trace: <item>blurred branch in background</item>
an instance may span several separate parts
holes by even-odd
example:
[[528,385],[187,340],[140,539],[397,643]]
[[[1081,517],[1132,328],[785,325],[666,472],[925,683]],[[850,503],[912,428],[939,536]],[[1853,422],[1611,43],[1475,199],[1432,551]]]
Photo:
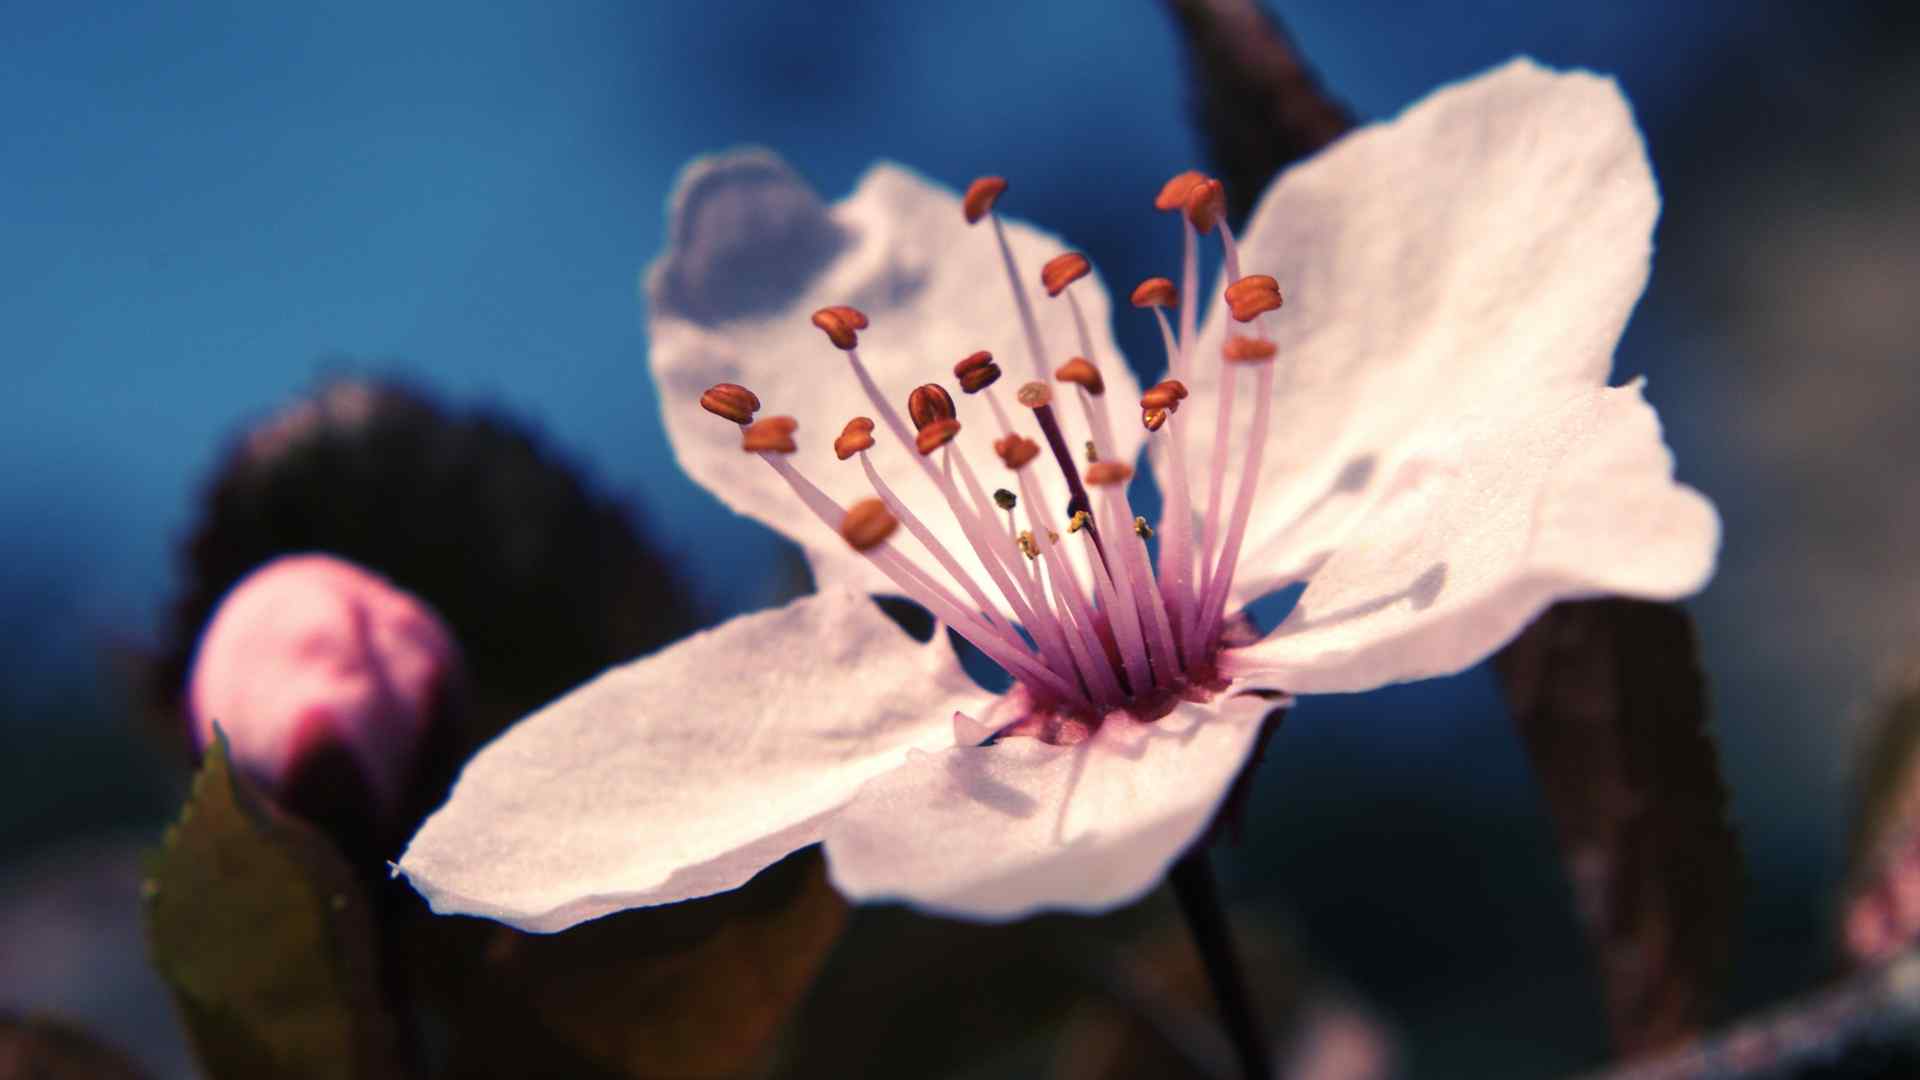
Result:
[[1187,45],[1197,126],[1207,143],[1210,160],[1226,189],[1230,221],[1243,222],[1270,177],[1333,141],[1353,126],[1351,111],[1327,95],[1282,26],[1253,0],[1166,0]]
[[1643,1053],[1704,1029],[1729,958],[1738,915],[1740,864],[1713,742],[1707,730],[1707,703],[1690,620],[1678,606],[1619,599],[1558,603],[1493,658],[1557,832],[1581,920],[1601,975],[1616,1048],[1625,1055]]

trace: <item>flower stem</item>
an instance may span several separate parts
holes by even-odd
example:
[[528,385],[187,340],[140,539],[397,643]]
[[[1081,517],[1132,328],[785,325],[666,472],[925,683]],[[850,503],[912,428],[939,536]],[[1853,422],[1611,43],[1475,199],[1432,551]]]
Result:
[[1244,1075],[1251,1080],[1262,1080],[1273,1075],[1270,1055],[1253,1010],[1251,999],[1220,900],[1205,846],[1197,846],[1176,861],[1169,880],[1187,920]]

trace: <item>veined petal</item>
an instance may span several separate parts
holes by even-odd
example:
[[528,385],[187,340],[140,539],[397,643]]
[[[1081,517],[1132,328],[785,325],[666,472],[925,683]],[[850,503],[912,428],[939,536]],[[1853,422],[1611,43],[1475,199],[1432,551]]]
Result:
[[1252,749],[1270,704],[1259,696],[1241,695],[1216,699],[1216,705],[1186,704],[1151,725],[1112,715],[1090,739],[1071,747],[1015,736],[984,747],[963,746],[911,757],[906,764],[872,781],[826,826],[825,845],[832,881],[851,900],[901,900],[934,912],[982,920],[1013,920],[1040,910],[1102,911],[1133,901],[1149,891],[1209,823]]
[[[961,395],[952,377],[953,364],[977,350],[990,350],[1004,371],[996,391],[1021,435],[1040,436],[1012,391],[1036,376],[990,225],[967,226],[956,194],[896,165],[874,165],[847,199],[829,208],[782,160],[765,151],[743,151],[702,159],[683,172],[671,203],[669,249],[647,274],[650,350],[668,433],[684,469],[731,507],[800,543],[818,580],[878,592],[894,591],[884,576],[799,506],[788,488],[764,463],[741,451],[739,432],[696,405],[700,393],[715,382],[738,382],[757,393],[765,415],[790,414],[800,422],[794,465],[844,506],[873,494],[857,463],[836,461],[831,444],[847,420],[859,414],[881,421],[839,352],[809,321],[818,308],[846,303],[868,314],[872,325],[860,334],[859,355],[894,408],[905,416],[907,396],[916,385],[937,381],[952,390],[963,428],[958,440],[987,490],[1012,484],[990,446],[1001,433],[982,395]],[[880,423],[871,457],[884,479],[991,593],[991,585],[947,507],[914,458]],[[1133,461],[1144,433],[1132,415],[1140,391],[1111,338],[1107,294],[1095,274],[1074,286],[1114,409],[1115,437],[1122,460]],[[1044,339],[1048,372],[1081,350],[1067,301],[1048,298],[1038,279],[1042,264],[1068,249],[1060,239],[1010,219],[1005,225]],[[1087,439],[1085,423],[1066,386],[1056,386],[1056,411],[1076,449]],[[1055,469],[1036,472],[1058,515],[1065,508],[1065,485]]]
[[1720,526],[1712,505],[1696,491],[1672,481],[1672,457],[1661,441],[1658,421],[1636,382],[1626,387],[1594,390],[1523,418],[1497,410],[1478,419],[1456,438],[1421,449],[1411,477],[1383,499],[1317,574],[1288,619],[1263,641],[1221,654],[1220,670],[1235,677],[1262,677],[1295,692],[1345,692],[1456,672],[1486,657],[1556,600],[1603,594],[1672,600],[1700,589],[1712,573]]
[[963,674],[943,640],[922,647],[901,631],[862,594],[833,588],[772,611],[746,615],[607,673],[512,727],[468,762],[447,804],[425,822],[397,866],[438,912],[480,915],[536,932],[551,932],[625,908],[674,902],[737,887],[774,860],[819,839],[821,822],[869,779],[899,765],[910,751],[951,745],[954,710],[979,707],[984,694]]
[[[1243,270],[1277,278],[1286,306],[1264,317],[1278,346],[1275,424],[1233,594],[1234,607],[1272,590],[1321,553],[1383,485],[1394,484],[1410,451],[1469,417],[1510,400],[1556,403],[1578,391],[1604,385],[1618,338],[1646,282],[1659,196],[1631,110],[1612,80],[1581,72],[1556,73],[1523,59],[1432,94],[1393,121],[1358,130],[1276,180],[1252,216],[1242,247]],[[1220,365],[1200,363],[1189,408],[1210,418]],[[1198,356],[1216,358],[1228,321],[1216,295]],[[1242,406],[1234,428],[1244,429],[1251,410]],[[1229,456],[1231,478],[1242,458]]]

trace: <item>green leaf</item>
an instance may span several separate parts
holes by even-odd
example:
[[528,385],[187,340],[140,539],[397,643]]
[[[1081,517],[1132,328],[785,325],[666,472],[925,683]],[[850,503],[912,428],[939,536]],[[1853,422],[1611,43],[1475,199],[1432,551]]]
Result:
[[1732,947],[1741,877],[1738,849],[1726,815],[1728,798],[1707,724],[1705,691],[1690,620],[1678,606],[1618,598],[1556,604],[1493,659],[1555,826],[1583,927],[1598,964],[1615,1044],[1628,1055],[1667,1045],[1704,1029]]
[[769,868],[738,890],[674,905],[618,913],[553,935],[529,934],[484,921],[423,915],[412,940],[419,977],[439,994],[455,1039],[451,1072],[463,1076],[733,1077],[763,1072],[783,1026],[810,986],[846,922],[847,905],[829,885],[818,849],[808,849]]
[[231,766],[224,735],[217,735],[194,782],[186,806],[151,858],[143,886],[147,934],[154,963],[171,988],[202,1063],[213,1077],[373,1078],[398,1075],[395,1027],[380,995],[374,926],[365,892],[334,846],[313,828],[279,810]]

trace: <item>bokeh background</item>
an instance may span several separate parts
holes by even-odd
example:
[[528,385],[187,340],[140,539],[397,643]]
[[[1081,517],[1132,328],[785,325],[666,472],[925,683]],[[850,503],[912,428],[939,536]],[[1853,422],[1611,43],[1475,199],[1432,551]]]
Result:
[[[62,1009],[169,1073],[185,1066],[154,986],[137,982],[141,942],[116,883],[177,805],[180,772],[139,729],[133,671],[159,635],[199,496],[235,435],[332,373],[400,374],[464,407],[491,407],[527,420],[606,492],[626,500],[707,623],[777,602],[796,587],[772,535],[732,515],[679,472],[660,430],[636,280],[663,244],[664,200],[677,171],[693,155],[746,143],[772,146],[834,198],[875,158],[893,158],[955,187],[988,170],[1014,179],[1017,211],[1083,246],[1111,283],[1131,282],[1177,265],[1177,234],[1147,207],[1163,178],[1204,159],[1174,21],[1155,3],[977,1],[966,5],[731,3],[4,5],[0,19],[0,681],[0,1007]],[[1920,656],[1920,380],[1915,377],[1920,271],[1920,32],[1902,3],[1798,4],[1763,0],[1591,3],[1272,3],[1331,92],[1371,120],[1517,53],[1614,74],[1635,106],[1666,198],[1652,283],[1622,347],[1616,375],[1646,374],[1684,478],[1716,499],[1727,524],[1720,576],[1693,604],[1749,883],[1729,1010],[1746,1010],[1809,987],[1829,970],[1856,755],[1868,708],[1894,666]],[[1219,860],[1237,909],[1299,947],[1400,1039],[1409,1075],[1455,1075],[1470,1062],[1532,1072],[1581,1068],[1602,1060],[1606,1036],[1546,820],[1491,675],[1480,669],[1446,681],[1306,704],[1289,721],[1260,777],[1246,843]],[[1150,322],[1122,318],[1118,334],[1144,375],[1158,362]],[[859,924],[826,989],[858,994]]]

